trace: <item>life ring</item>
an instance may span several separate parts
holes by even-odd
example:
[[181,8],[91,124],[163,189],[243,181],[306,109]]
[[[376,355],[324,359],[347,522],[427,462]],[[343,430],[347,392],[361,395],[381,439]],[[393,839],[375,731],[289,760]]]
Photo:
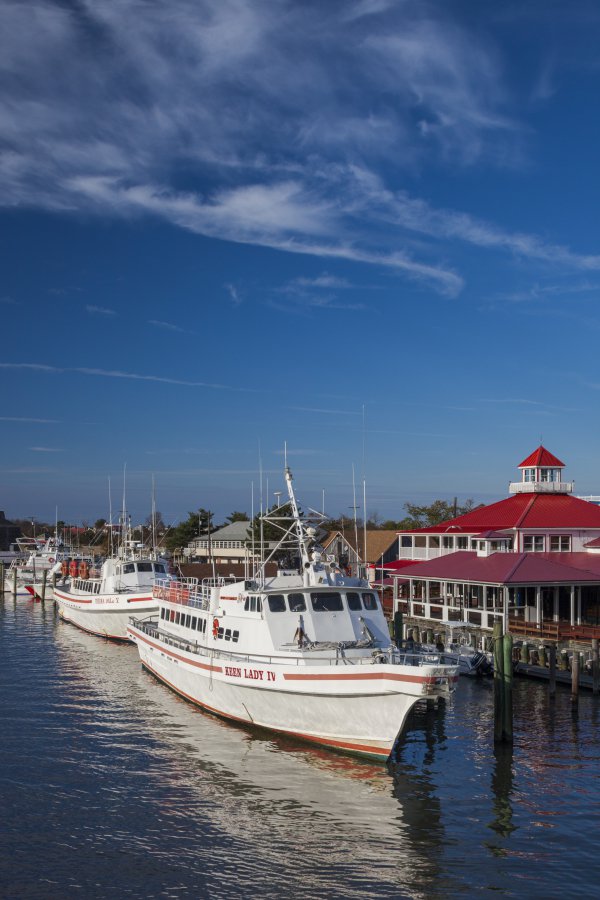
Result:
[[219,621],[216,617],[213,621],[213,638],[216,639],[218,635],[219,627]]
[[55,558],[53,557],[49,557],[48,561],[50,564],[54,564],[55,562]]
[[86,580],[89,576],[89,569],[88,565],[86,561],[81,561],[79,568],[79,577]]
[[71,560],[69,567],[69,572],[71,577],[76,578],[78,574],[79,567],[78,562],[77,560]]
[[69,572],[69,564],[65,559],[61,564],[61,573],[63,576],[67,576]]

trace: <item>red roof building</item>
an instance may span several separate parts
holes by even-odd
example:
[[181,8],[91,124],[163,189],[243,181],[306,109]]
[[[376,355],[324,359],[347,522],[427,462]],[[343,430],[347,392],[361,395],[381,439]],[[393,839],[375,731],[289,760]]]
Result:
[[541,445],[518,465],[522,479],[509,485],[510,497],[434,526],[399,533],[401,571],[385,572],[395,580],[395,605],[417,619],[453,621],[489,629],[500,619],[513,630],[532,630],[541,634],[550,627],[570,630],[589,626],[600,627],[600,505],[572,496],[573,484],[562,480],[564,464]]

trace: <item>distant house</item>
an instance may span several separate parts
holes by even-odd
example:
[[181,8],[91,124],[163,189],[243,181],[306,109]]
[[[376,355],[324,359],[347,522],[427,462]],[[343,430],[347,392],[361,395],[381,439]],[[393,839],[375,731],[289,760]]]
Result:
[[333,556],[335,561],[342,569],[356,572],[361,563],[366,566],[368,579],[373,582],[375,575],[375,568],[390,562],[398,558],[398,535],[396,531],[390,530],[368,529],[366,533],[366,555],[365,551],[365,533],[360,529],[358,533],[358,549],[356,545],[356,538],[354,532],[331,531],[321,542],[326,555]]
[[238,521],[216,530],[209,535],[202,535],[189,543],[184,555],[190,562],[207,563],[213,561],[218,564],[241,563],[252,558],[250,522],[246,521]]

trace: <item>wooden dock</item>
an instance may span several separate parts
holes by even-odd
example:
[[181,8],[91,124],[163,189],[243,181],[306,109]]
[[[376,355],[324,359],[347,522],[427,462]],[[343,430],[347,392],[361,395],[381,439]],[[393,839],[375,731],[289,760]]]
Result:
[[[520,661],[515,664],[515,674],[539,679],[549,681],[550,677],[550,672],[549,668],[543,666],[528,664]],[[556,670],[556,682],[571,687],[572,683],[572,673],[567,670]],[[579,675],[579,687],[593,690],[593,680],[592,675],[582,671]]]

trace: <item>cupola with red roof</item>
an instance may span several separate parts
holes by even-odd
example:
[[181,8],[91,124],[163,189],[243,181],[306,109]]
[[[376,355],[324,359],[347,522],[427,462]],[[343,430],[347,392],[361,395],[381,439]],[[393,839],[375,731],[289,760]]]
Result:
[[573,489],[573,482],[562,482],[562,474],[565,464],[541,445],[522,461],[518,467],[522,472],[521,482],[514,482],[509,485],[510,493],[571,493]]

